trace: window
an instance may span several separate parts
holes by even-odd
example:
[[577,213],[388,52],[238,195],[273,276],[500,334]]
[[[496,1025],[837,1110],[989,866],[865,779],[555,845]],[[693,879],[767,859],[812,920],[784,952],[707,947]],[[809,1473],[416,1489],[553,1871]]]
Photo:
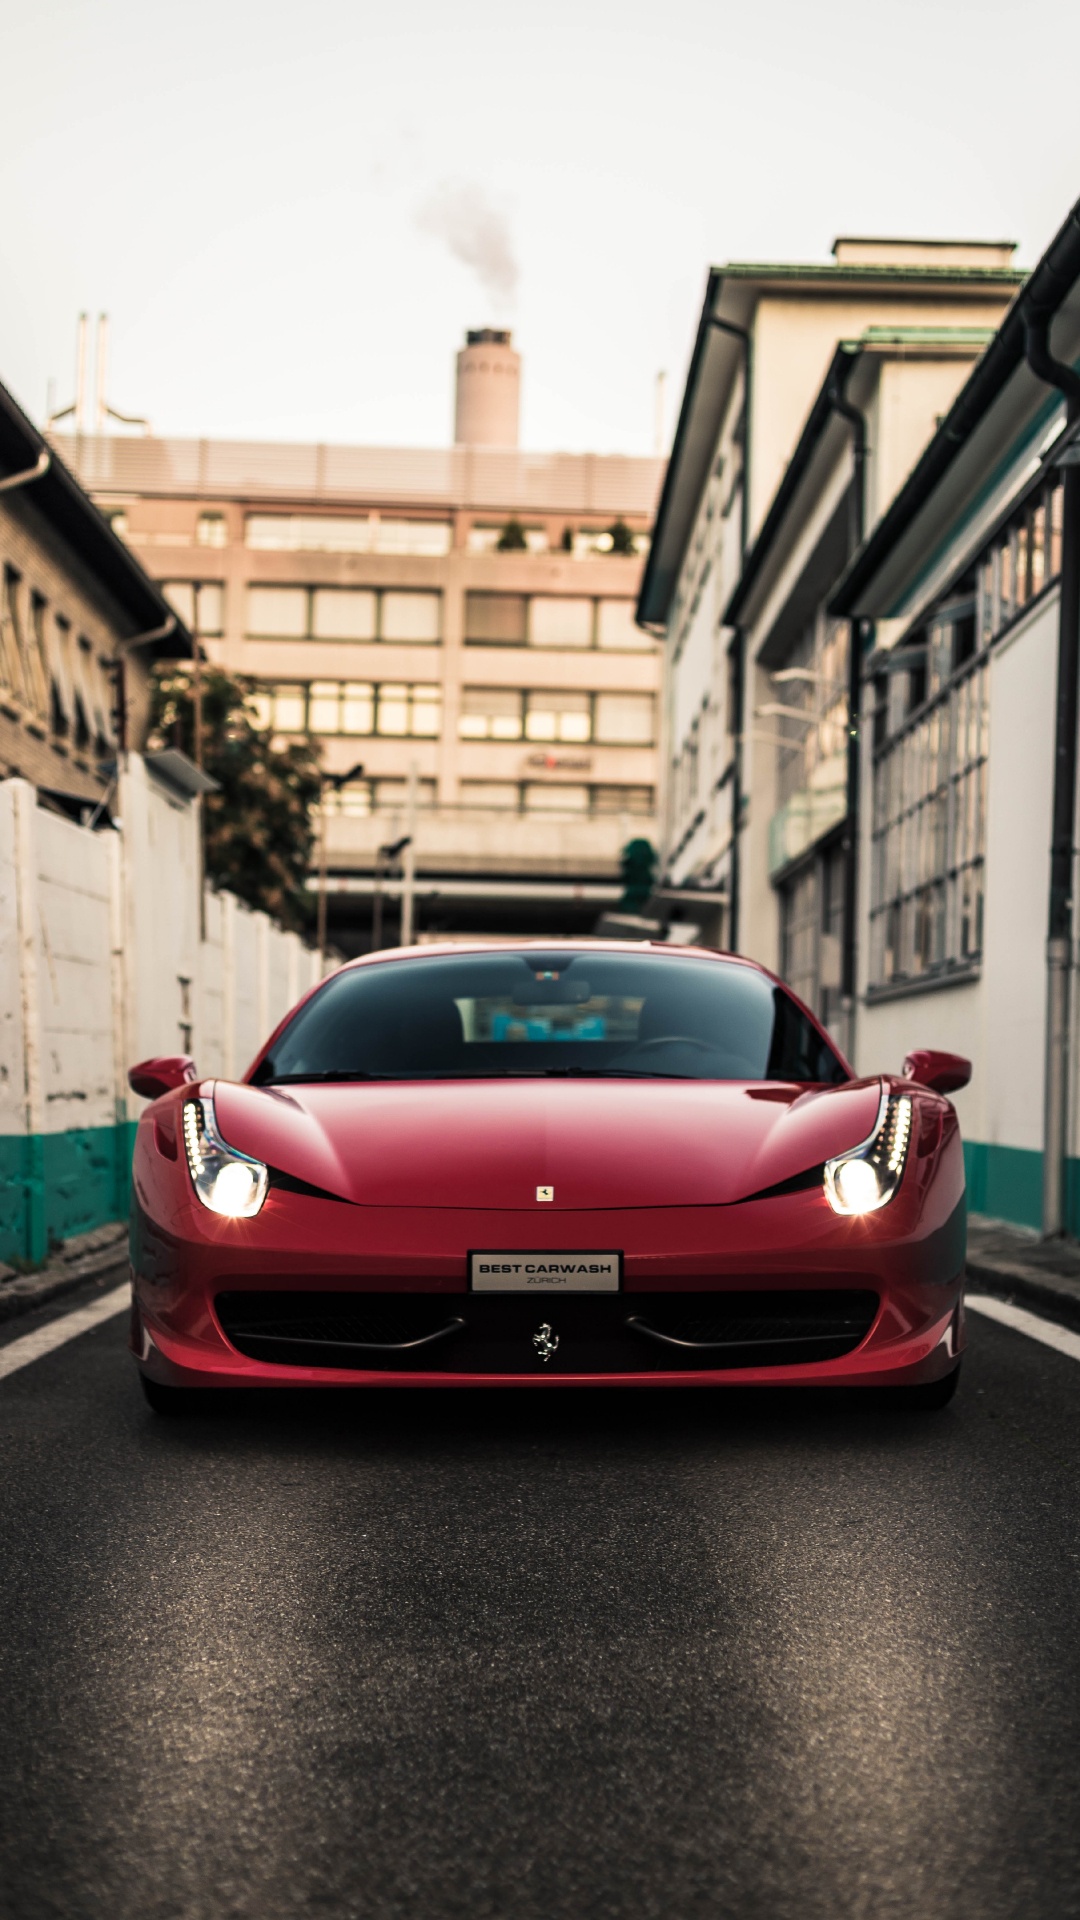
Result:
[[432,644],[440,640],[442,595],[429,590],[379,590],[371,588],[289,587],[254,585],[248,587],[247,632],[250,637]]
[[312,591],[312,638],[361,641],[373,641],[377,634],[377,594],[367,589],[320,589]]
[[31,702],[34,712],[43,720],[50,718],[52,706],[50,680],[47,665],[46,638],[45,634],[46,602],[38,592],[32,592],[30,606],[31,618],[27,635],[26,676],[31,695]]
[[20,577],[12,568],[4,566],[2,600],[0,604],[0,677],[6,690],[21,700],[24,696],[24,681],[19,631],[18,600]]
[[652,694],[615,694],[601,693],[596,696],[596,719],[595,738],[599,741],[614,744],[650,744],[654,736],[654,703]]
[[441,594],[434,592],[395,590],[384,592],[381,597],[381,617],[380,636],[383,641],[435,643],[440,637]]
[[452,544],[452,527],[449,521],[383,519],[378,515],[347,515],[323,516],[276,514],[246,516],[245,541],[250,549],[268,551],[355,553],[376,552],[438,557],[449,552]]
[[591,599],[548,597],[533,597],[530,606],[528,637],[532,646],[587,648],[593,644],[594,603]]
[[646,816],[651,815],[654,809],[654,793],[651,786],[639,785],[599,785],[592,788],[592,811],[599,815],[615,815],[623,813]]
[[226,517],[221,513],[205,513],[198,516],[196,527],[196,543],[202,546],[213,548],[224,548],[228,542]]
[[987,646],[1060,571],[1063,488],[1059,480],[1044,484],[1026,500],[986,550],[975,571],[973,610],[978,646]]
[[597,610],[597,646],[602,649],[619,650],[652,651],[655,646],[654,640],[635,623],[635,602],[631,600],[600,600]]
[[249,634],[265,637],[304,638],[310,632],[308,619],[310,594],[307,588],[252,585],[248,587],[247,604],[247,630]]
[[592,738],[592,696],[583,692],[530,691],[526,696],[525,737],[529,740],[539,742],[583,743]]
[[54,616],[51,622],[45,619],[45,653],[49,665],[51,696],[51,719],[54,732],[63,737],[70,736],[75,725],[75,692],[71,658],[71,636],[69,623],[60,616]]
[[434,557],[449,553],[452,543],[452,528],[450,522],[376,519],[373,528],[373,552]]
[[412,685],[396,684],[381,686],[377,691],[377,709],[376,730],[380,735],[433,737],[438,735],[441,725],[441,688],[437,685]]
[[[365,818],[377,811],[404,811],[408,802],[408,782],[401,779],[356,779],[340,789],[328,789],[323,797],[327,814],[347,818]],[[417,779],[415,794],[417,808],[428,810],[436,805],[436,782],[430,779]]]
[[[474,553],[489,553],[499,551],[506,534],[506,523],[492,524],[477,524],[469,527],[466,540],[467,550]],[[522,526],[520,530],[524,538],[526,551],[534,553],[547,552],[549,543],[546,529],[538,526]]]
[[980,655],[910,724],[876,753],[873,777],[873,846],[870,962],[872,986],[938,974],[980,958],[983,933],[983,886],[988,728],[986,655]]
[[463,739],[520,740],[523,732],[523,695],[516,690],[465,687],[462,693],[458,735]]
[[465,625],[465,641],[476,644],[524,644],[526,635],[526,599],[524,595],[468,592],[466,596]]
[[206,637],[220,637],[224,628],[224,590],[221,582],[163,581],[162,586],[163,595],[191,633]]

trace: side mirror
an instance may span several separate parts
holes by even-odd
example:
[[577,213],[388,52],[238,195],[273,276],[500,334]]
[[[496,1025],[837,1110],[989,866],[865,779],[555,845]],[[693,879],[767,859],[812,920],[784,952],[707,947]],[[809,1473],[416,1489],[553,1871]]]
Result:
[[128,1073],[129,1085],[136,1094],[148,1099],[155,1099],[170,1091],[190,1083],[198,1078],[194,1060],[188,1056],[164,1056],[150,1059],[133,1066]]
[[947,1095],[968,1085],[972,1075],[972,1063],[964,1057],[950,1053],[926,1049],[913,1050],[906,1058],[901,1069],[903,1076],[941,1095]]

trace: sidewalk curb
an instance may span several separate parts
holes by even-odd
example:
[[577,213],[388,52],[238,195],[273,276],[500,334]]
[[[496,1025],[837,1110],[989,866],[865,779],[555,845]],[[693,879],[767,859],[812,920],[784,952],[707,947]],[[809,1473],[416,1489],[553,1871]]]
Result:
[[1018,1266],[977,1255],[968,1258],[966,1266],[967,1286],[970,1291],[982,1291],[996,1298],[1025,1307],[1067,1328],[1080,1332],[1080,1290],[1075,1283],[1059,1282],[1045,1275],[1036,1275]]
[[115,1270],[128,1269],[127,1226],[120,1223],[111,1224],[75,1238],[47,1266],[31,1274],[0,1277],[0,1324],[47,1304],[91,1280]]

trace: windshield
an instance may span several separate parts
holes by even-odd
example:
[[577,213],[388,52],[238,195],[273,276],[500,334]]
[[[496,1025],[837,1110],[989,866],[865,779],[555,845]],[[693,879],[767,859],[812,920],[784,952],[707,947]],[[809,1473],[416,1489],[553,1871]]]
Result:
[[299,1010],[253,1076],[258,1084],[327,1080],[470,1078],[579,1075],[835,1083],[847,1077],[837,1057],[788,995],[749,967],[730,962],[603,952],[529,952],[408,959],[341,972]]

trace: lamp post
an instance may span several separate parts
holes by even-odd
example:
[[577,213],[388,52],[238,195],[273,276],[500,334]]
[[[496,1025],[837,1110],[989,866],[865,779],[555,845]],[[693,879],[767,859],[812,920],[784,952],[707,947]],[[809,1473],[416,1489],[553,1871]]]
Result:
[[346,785],[363,775],[364,765],[359,763],[341,775],[330,775],[320,770],[318,886],[317,907],[317,939],[320,962],[320,977],[325,965],[327,930],[327,861],[326,838],[326,797],[329,790],[339,791]]
[[393,862],[400,856],[409,844],[409,836],[404,836],[394,842],[377,848],[373,892],[372,951],[378,951],[382,945],[383,896],[382,885],[384,876]]

